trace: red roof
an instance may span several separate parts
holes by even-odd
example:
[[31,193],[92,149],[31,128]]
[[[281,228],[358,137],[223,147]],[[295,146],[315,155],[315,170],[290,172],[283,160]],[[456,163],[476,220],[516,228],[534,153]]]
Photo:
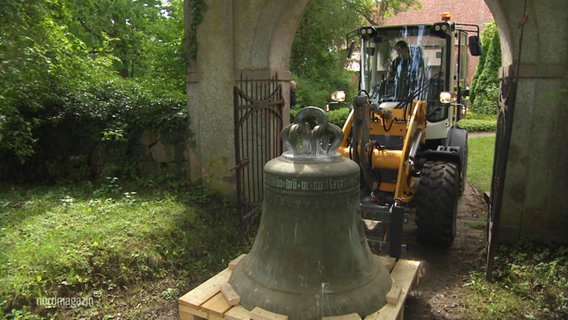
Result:
[[450,22],[455,22],[475,24],[479,25],[483,30],[484,24],[493,21],[493,17],[484,0],[420,0],[422,7],[418,9],[413,8],[398,14],[384,21],[383,25],[393,25],[410,24],[429,23],[441,21],[441,16],[443,12],[448,12],[452,15]]

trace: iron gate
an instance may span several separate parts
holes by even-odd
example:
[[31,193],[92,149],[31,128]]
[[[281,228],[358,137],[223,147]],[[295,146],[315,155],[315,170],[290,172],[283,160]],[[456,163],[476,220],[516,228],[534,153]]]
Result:
[[517,82],[515,78],[511,75],[501,80],[497,119],[497,125],[494,156],[493,170],[491,188],[490,209],[488,233],[487,272],[487,278],[491,280],[493,269],[493,259],[496,247],[496,243],[497,231],[503,195],[503,189],[508,158],[508,153],[512,131],[512,127],[514,112]]
[[267,80],[253,80],[245,79],[241,76],[238,86],[234,86],[234,104],[235,168],[237,187],[237,201],[240,224],[241,240],[244,243],[248,241],[250,228],[257,224],[262,211],[263,189],[263,170],[264,164],[282,153],[282,143],[280,137],[280,132],[283,127],[282,115],[284,104],[282,93],[282,85],[278,83],[277,77]]
[[486,274],[486,279],[493,280],[493,272],[494,256],[497,244],[496,241],[500,217],[507,163],[513,124],[517,90],[519,81],[520,69],[520,65],[522,54],[524,30],[524,26],[528,20],[527,17],[527,0],[524,3],[523,14],[519,22],[520,29],[517,61],[514,72],[512,66],[510,66],[506,77],[502,77],[500,84],[500,92],[498,105],[497,124],[492,178],[488,233],[487,267]]

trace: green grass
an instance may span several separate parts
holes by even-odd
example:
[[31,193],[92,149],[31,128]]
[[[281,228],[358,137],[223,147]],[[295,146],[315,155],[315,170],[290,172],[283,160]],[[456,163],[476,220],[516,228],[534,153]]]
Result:
[[491,189],[491,182],[493,166],[494,149],[495,141],[495,136],[481,136],[479,137],[470,137],[468,141],[468,160],[467,175],[469,180],[476,189],[482,192],[489,192]]
[[554,319],[563,320],[568,318],[568,248],[559,246],[548,246],[524,240],[510,245],[502,245],[495,255],[493,281],[491,282],[486,279],[484,270],[475,271],[470,274],[470,280],[466,283],[463,300],[467,302],[462,309],[465,319],[489,320],[494,319]]
[[[465,319],[489,320],[494,319],[568,319],[568,248],[554,245],[547,246],[524,240],[512,245],[504,245],[495,253],[494,281],[490,282],[485,277],[484,267],[471,273],[465,288],[463,301],[467,301],[461,311]],[[474,187],[483,192],[490,192],[494,152],[495,136],[479,136],[469,138],[468,171],[468,178]],[[476,229],[485,228],[485,222],[470,222],[469,227]]]
[[466,221],[466,225],[470,228],[476,230],[485,230],[486,226],[486,221],[482,220],[472,220],[470,221]]
[[[238,244],[238,222],[233,204],[200,188],[185,186],[170,191],[153,185],[150,193],[147,186],[124,188],[114,179],[97,188],[87,185],[68,187],[42,187],[20,188],[3,186],[0,190],[0,318],[24,318],[32,319],[36,316],[62,318],[73,317],[100,318],[113,314],[113,298],[145,282],[166,280],[175,286],[168,292],[186,290],[220,270],[243,249]],[[62,309],[36,305],[36,299],[44,297],[94,297],[95,305],[90,308]]]

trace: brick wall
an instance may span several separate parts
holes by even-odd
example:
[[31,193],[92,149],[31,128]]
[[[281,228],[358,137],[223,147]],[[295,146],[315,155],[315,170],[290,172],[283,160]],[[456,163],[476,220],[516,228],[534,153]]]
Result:
[[477,24],[481,26],[485,23],[493,21],[492,15],[484,0],[419,0],[422,4],[421,9],[412,9],[402,12],[391,18],[385,20],[384,23],[389,25],[402,24],[429,23],[440,20],[442,12],[450,12],[452,17],[452,21],[457,22]]

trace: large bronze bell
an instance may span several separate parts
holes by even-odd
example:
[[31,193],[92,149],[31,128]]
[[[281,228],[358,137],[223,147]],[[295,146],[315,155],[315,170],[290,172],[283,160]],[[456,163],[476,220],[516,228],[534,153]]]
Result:
[[250,310],[256,307],[287,316],[291,319],[321,319],[321,317],[357,313],[363,317],[380,309],[386,302],[385,296],[391,286],[391,279],[387,270],[372,254],[367,244],[358,210],[359,202],[359,169],[358,164],[334,152],[342,138],[341,129],[327,121],[326,116],[320,108],[309,107],[303,109],[297,114],[295,122],[283,129],[281,136],[290,149],[282,155],[268,162],[264,168],[264,199],[262,216],[258,232],[252,249],[233,271],[229,281],[241,298],[241,305]]

